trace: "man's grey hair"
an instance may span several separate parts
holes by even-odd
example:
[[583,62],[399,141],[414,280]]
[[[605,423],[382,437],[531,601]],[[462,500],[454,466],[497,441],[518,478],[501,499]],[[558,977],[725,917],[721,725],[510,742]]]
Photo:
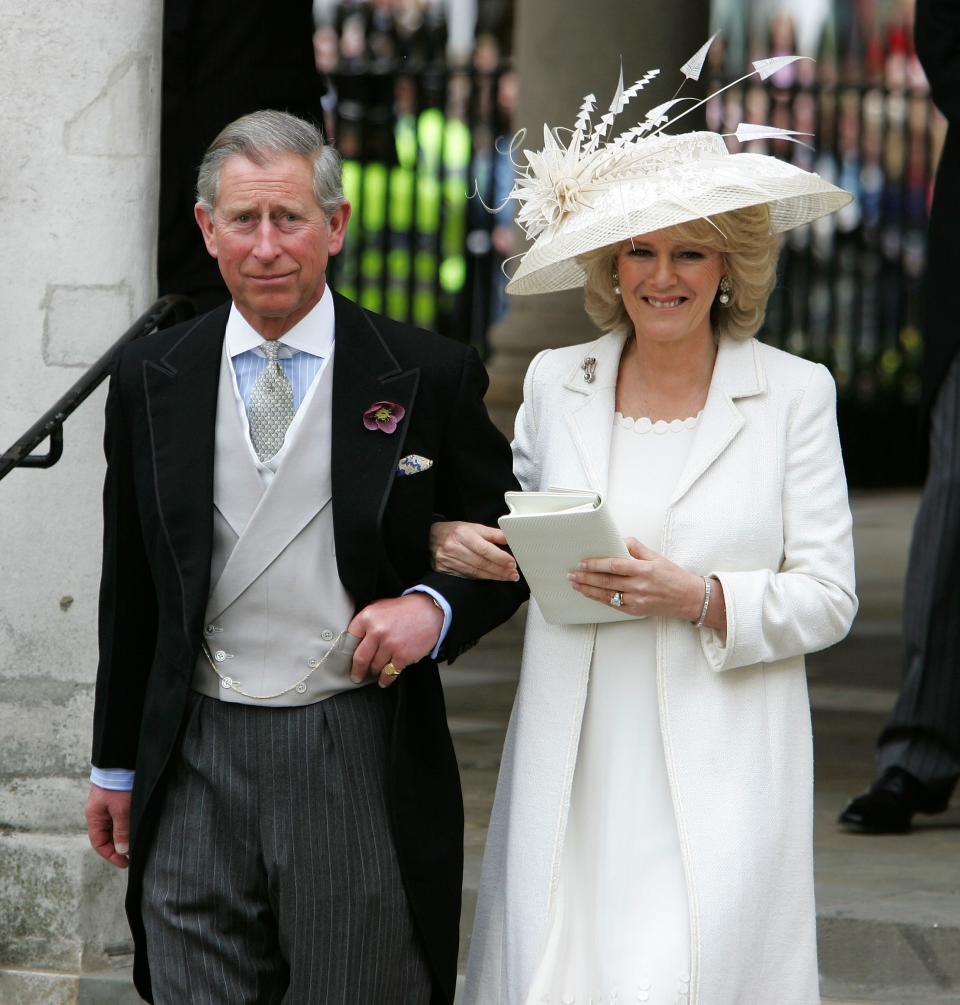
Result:
[[313,189],[315,200],[327,219],[344,201],[341,178],[341,160],[337,151],[325,142],[321,131],[310,123],[288,113],[272,110],[261,110],[244,116],[227,125],[210,144],[199,167],[196,191],[198,204],[211,213],[216,204],[221,169],[229,157],[239,154],[261,167],[279,155],[294,154],[307,158],[313,164]]

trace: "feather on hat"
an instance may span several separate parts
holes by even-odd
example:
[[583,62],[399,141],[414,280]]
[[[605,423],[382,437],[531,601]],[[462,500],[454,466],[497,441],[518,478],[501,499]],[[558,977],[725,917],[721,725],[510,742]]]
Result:
[[[622,71],[609,108],[595,124],[596,95],[585,96],[566,144],[560,137],[560,130],[544,125],[544,145],[540,151],[524,150],[526,165],[517,165],[517,179],[508,197],[520,204],[516,220],[532,243],[505,289],[515,295],[565,290],[582,285],[586,275],[575,258],[597,248],[695,219],[759,204],[769,204],[773,231],[783,232],[838,210],[851,201],[853,195],[792,164],[767,155],[729,152],[722,136],[712,132],[666,133],[666,129],[714,96],[754,75],[763,80],[802,56],[783,56],[754,62],[752,72],[701,100],[677,96],[649,110],[638,124],[610,137],[615,118],[660,71],[652,70],[625,89]],[[776,127],[741,124],[733,135],[740,143],[776,137],[800,143],[802,134]],[[698,79],[713,37],[680,69],[686,79]],[[525,138],[522,131],[514,140],[513,148]]]

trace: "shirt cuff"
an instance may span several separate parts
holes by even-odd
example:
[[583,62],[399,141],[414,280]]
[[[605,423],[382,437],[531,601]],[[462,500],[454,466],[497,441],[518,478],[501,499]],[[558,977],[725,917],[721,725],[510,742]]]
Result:
[[122,791],[128,791],[133,789],[135,771],[126,769],[103,769],[93,766],[91,770],[90,781],[101,788],[109,790]]
[[427,593],[440,608],[443,614],[443,622],[438,639],[435,646],[429,655],[431,659],[437,660],[439,652],[448,633],[452,620],[452,610],[447,600],[433,588],[421,584],[404,591],[403,596],[416,592]]

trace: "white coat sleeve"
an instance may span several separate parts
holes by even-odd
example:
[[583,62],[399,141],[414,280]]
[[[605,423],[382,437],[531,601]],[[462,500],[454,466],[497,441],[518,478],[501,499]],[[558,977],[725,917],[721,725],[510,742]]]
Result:
[[712,571],[723,587],[727,616],[726,641],[710,629],[700,629],[701,645],[711,667],[718,672],[818,651],[839,641],[847,634],[857,609],[851,517],[836,420],[836,392],[832,377],[824,366],[816,367],[787,427],[783,465],[782,513],[784,541],[783,558],[779,570]]
[[539,425],[537,393],[535,383],[535,373],[540,363],[551,350],[547,349],[540,352],[532,360],[525,375],[523,387],[523,400],[515,420],[515,432],[512,444],[514,474],[524,491],[533,491],[538,489],[540,478],[540,464],[538,446]]

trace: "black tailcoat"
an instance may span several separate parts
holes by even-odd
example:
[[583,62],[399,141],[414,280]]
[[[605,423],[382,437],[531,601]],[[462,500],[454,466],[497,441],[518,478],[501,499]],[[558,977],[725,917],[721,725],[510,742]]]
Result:
[[[128,346],[118,358],[107,402],[104,554],[93,763],[100,768],[135,768],[127,910],[136,944],[135,978],[139,991],[149,996],[149,977],[140,912],[142,869],[163,796],[165,771],[178,738],[199,646],[210,583],[215,425],[219,371],[228,305]],[[488,379],[474,350],[372,314],[334,293],[336,322],[331,457],[335,546],[339,576],[359,609],[376,599],[395,596],[418,582],[436,587],[451,603],[454,618],[441,657],[450,660],[511,614],[526,597],[523,585],[473,582],[429,571],[428,534],[436,514],[490,524],[504,511],[503,491],[515,488],[509,446],[490,421],[482,402]],[[394,711],[389,789],[394,838],[406,889],[436,982],[435,1002],[452,1002],[455,982],[462,869],[462,798],[436,663],[427,659],[408,669],[386,693]],[[407,412],[393,435],[364,428],[363,411],[381,399],[403,405]],[[435,461],[427,472],[397,478],[399,458],[414,452]]]
[[957,249],[960,238],[960,4],[955,0],[917,0],[915,38],[917,52],[930,85],[933,100],[948,121],[948,129],[937,171],[929,225],[924,286],[923,363],[923,412],[928,414],[944,376],[960,345],[960,332],[952,292],[956,287],[959,256]]

